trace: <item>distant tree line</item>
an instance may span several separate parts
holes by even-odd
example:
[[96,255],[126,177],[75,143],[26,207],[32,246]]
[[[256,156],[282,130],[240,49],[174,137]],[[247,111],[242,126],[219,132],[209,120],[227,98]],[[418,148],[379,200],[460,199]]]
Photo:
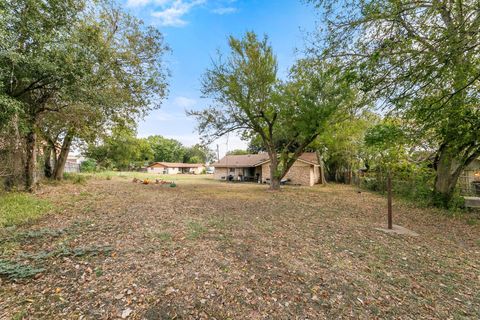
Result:
[[209,148],[199,144],[189,147],[185,146],[180,142],[174,139],[170,139],[157,135],[150,136],[146,138],[137,138],[135,131],[129,128],[120,127],[116,127],[112,132],[95,143],[88,144],[84,149],[84,155],[90,160],[94,160],[94,166],[89,160],[85,165],[85,170],[92,170],[112,169],[123,170],[135,170],[143,167],[153,162],[205,163],[213,161],[214,154]]

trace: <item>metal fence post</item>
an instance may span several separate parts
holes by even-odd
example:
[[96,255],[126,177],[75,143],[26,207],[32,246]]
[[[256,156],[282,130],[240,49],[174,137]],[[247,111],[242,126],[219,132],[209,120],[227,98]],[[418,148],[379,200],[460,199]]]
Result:
[[387,198],[388,218],[388,229],[393,229],[393,225],[392,208],[392,189],[391,174],[389,170],[387,177]]

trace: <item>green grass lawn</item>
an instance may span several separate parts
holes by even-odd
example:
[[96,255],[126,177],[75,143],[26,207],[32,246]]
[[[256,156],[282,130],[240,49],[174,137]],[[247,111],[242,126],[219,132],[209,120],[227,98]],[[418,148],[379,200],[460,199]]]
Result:
[[49,201],[41,199],[32,195],[24,193],[5,193],[0,195],[0,227],[7,227],[33,221],[34,220],[52,209],[52,206]]

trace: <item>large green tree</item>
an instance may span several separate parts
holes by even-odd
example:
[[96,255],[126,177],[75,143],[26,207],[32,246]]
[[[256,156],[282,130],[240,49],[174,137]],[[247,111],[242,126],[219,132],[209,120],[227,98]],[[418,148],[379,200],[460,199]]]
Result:
[[151,146],[148,139],[142,138],[137,138],[134,130],[128,127],[120,126],[114,128],[110,134],[103,137],[101,143],[89,144],[84,152],[85,156],[96,161],[97,165],[101,168],[107,169],[128,170],[140,168],[151,162],[154,157],[154,151]]
[[[8,112],[2,113],[2,119],[9,115],[14,127],[22,127],[23,131],[17,130],[25,142],[25,182],[27,189],[32,189],[35,184],[37,139],[39,132],[48,140],[59,137],[63,139],[53,176],[61,178],[65,161],[73,139],[77,137],[83,138],[110,126],[143,115],[152,108],[158,107],[166,92],[165,71],[161,58],[166,49],[161,34],[155,29],[143,26],[142,22],[126,14],[108,3],[77,0],[60,1],[56,0],[7,0],[2,3],[1,33],[2,43],[0,59],[0,102]],[[45,130],[46,122],[49,130]]]
[[25,181],[27,189],[33,189],[35,181],[36,152],[37,136],[37,123],[41,114],[49,111],[48,102],[54,98],[60,87],[72,78],[67,76],[75,72],[67,62],[69,54],[66,44],[84,4],[82,1],[71,0],[67,1],[19,1],[1,1],[2,23],[0,24],[2,37],[0,61],[1,103],[4,110],[14,110],[12,117],[14,127],[21,127],[23,131],[17,130],[18,135],[23,135],[15,139],[25,138]]
[[147,139],[153,150],[154,154],[154,161],[161,162],[183,162],[186,150],[182,143],[174,139],[169,139],[159,135],[155,135],[153,136],[149,136]]
[[403,117],[419,138],[431,137],[436,146],[434,196],[438,205],[447,206],[451,200],[459,175],[465,167],[480,155],[480,45],[480,14],[478,1],[436,1],[372,0],[368,1],[354,0],[339,3],[329,0],[311,0],[321,8],[326,27],[318,32],[317,48],[313,48],[320,59],[340,57],[346,67],[358,70],[361,75],[358,79],[377,102],[378,106]]
[[203,82],[203,94],[213,100],[213,105],[201,111],[193,111],[189,113],[197,118],[199,131],[208,140],[213,140],[234,130],[248,139],[258,135],[269,156],[270,164],[271,189],[279,189],[281,180],[296,160],[317,136],[335,113],[344,106],[344,102],[350,91],[333,66],[321,64],[312,64],[307,61],[300,61],[291,71],[288,81],[282,83],[277,74],[277,61],[267,38],[259,39],[255,33],[249,32],[241,39],[229,37],[230,55],[225,59],[219,58],[206,73]]
[[337,182],[350,183],[354,172],[358,170],[369,166],[367,153],[364,140],[367,130],[381,120],[379,116],[369,111],[352,114],[341,121],[334,123],[327,127],[318,137],[314,145],[317,150],[319,150],[325,165],[327,179]]
[[215,156],[215,155],[211,149],[204,145],[198,144],[196,144],[190,147],[186,147],[185,152],[185,154],[183,160],[184,163],[200,163],[204,164],[208,162],[212,162],[214,160]]

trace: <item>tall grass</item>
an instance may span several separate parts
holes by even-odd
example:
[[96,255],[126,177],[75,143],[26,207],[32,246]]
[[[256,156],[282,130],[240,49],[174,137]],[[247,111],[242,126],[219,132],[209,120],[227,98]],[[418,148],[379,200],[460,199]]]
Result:
[[11,193],[6,193],[0,194],[0,228],[17,225],[32,221],[51,210],[53,207],[50,202],[37,198],[30,194],[13,192]]

